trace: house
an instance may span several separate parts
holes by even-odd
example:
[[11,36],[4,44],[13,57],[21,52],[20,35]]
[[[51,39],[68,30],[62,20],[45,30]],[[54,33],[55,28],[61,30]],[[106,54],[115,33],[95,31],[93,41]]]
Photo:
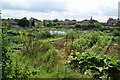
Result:
[[6,22],[12,25],[17,25],[17,21],[16,23],[14,20],[7,18],[9,19],[4,19],[3,22]]
[[84,24],[88,24],[90,21],[86,19],[81,21],[78,23]]
[[34,24],[37,25],[42,25],[42,22],[32,17],[29,19],[30,26],[34,20]]
[[35,25],[42,25],[42,22],[39,21],[35,21]]
[[118,19],[109,19],[107,22],[107,26],[111,26],[112,27],[116,25],[118,23],[120,23],[119,17]]
[[75,21],[62,21],[58,23],[60,23],[60,25],[73,25],[79,22]]
[[81,24],[86,24],[86,25],[92,22],[93,23],[98,23],[98,21],[96,20],[90,20],[86,19],[79,22]]

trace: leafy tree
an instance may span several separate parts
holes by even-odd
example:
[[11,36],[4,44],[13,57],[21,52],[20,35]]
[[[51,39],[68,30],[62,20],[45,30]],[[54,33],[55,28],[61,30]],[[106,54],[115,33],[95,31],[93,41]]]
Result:
[[59,22],[59,20],[58,19],[54,19],[53,22]]
[[19,21],[19,19],[14,19],[14,21],[18,23]]
[[76,21],[74,18],[72,21]]
[[52,23],[53,26],[57,26],[57,23],[55,22]]
[[107,22],[108,25],[108,22],[113,20],[113,18],[109,18]]
[[58,25],[60,25],[59,21],[57,24]]
[[43,20],[43,26],[46,26],[47,22],[47,20]]
[[109,18],[108,21],[114,20],[113,19],[113,18]]
[[20,19],[18,23],[18,25],[24,27],[28,27],[29,26],[29,22],[25,16],[24,18]]
[[31,25],[31,26],[35,26],[35,20],[33,18]]
[[75,28],[81,28],[83,26],[79,23],[77,23],[76,25],[75,23]]
[[50,27],[54,25],[52,24],[57,25],[55,24],[50,20],[43,20],[43,25],[47,27]]
[[88,23],[88,28],[94,28],[95,26],[95,24],[90,23],[89,25]]
[[98,28],[102,27],[103,26],[99,23],[95,23],[95,27]]
[[64,21],[71,21],[69,19],[65,19]]
[[107,24],[103,22],[100,22],[100,23],[102,26],[106,26]]

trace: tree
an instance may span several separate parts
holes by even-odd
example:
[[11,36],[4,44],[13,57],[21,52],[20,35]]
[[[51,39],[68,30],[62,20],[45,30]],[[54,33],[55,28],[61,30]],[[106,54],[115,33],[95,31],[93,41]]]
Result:
[[14,19],[14,21],[18,23],[19,21],[19,19]]
[[47,20],[43,20],[43,26],[46,26],[47,22]]
[[57,26],[57,24],[58,23],[54,22],[53,21],[52,26]]
[[98,28],[102,27],[103,26],[99,23],[95,23],[95,27]]
[[25,16],[24,18],[20,19],[18,23],[19,26],[25,27],[29,27],[29,22]]
[[35,20],[33,18],[31,25],[31,26],[35,26]]
[[88,28],[94,28],[95,26],[95,24],[91,23],[89,23],[88,26]]
[[113,20],[113,18],[109,18],[107,21],[107,25],[108,23],[109,22]]
[[59,22],[59,20],[58,19],[54,19],[53,22]]
[[71,21],[69,19],[65,19],[64,21]]
[[75,28],[81,28],[83,26],[79,23],[77,23],[76,25],[75,23]]
[[100,22],[100,23],[102,26],[106,26],[107,24],[103,22]]
[[52,25],[52,21],[50,20],[48,20],[46,25],[47,27],[51,27]]
[[74,18],[72,21],[76,21]]

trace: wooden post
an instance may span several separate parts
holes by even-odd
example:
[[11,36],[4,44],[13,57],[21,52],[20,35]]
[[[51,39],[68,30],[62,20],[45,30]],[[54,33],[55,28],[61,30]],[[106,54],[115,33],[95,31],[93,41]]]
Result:
[[66,35],[66,47],[67,45],[67,39],[68,35]]

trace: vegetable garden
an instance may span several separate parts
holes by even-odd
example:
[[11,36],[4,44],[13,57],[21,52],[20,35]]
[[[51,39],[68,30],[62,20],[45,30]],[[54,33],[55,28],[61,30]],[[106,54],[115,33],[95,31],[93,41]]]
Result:
[[[97,30],[80,30],[69,28],[71,29],[53,28],[26,28],[18,27],[10,28],[8,24],[7,27],[6,25],[2,30],[2,35],[1,33],[2,39],[2,57],[3,61],[2,65],[3,73],[3,78],[22,78],[26,79],[31,78],[85,78],[102,79],[104,78],[108,80],[110,79],[113,80],[119,80],[120,72],[120,39],[118,31],[118,28],[114,28],[112,32],[110,32],[110,29],[104,30],[103,29]],[[63,34],[55,33],[51,34],[50,31],[62,31],[66,33],[67,34]],[[116,47],[115,48],[111,47],[111,45]]]

